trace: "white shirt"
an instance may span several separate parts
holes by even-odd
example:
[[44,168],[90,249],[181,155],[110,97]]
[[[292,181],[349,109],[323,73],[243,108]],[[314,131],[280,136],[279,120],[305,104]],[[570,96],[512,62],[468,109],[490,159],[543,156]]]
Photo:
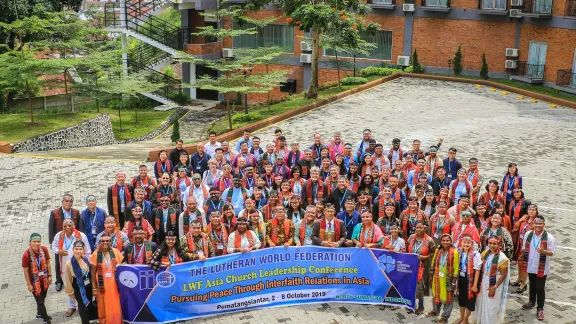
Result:
[[[393,150],[393,148],[385,148],[383,154],[387,157],[388,157],[390,153],[391,149],[392,151],[392,161],[390,161],[391,165],[391,167],[394,167],[396,161],[400,159],[400,156],[399,151],[400,153],[400,148],[397,150]],[[402,153],[405,153],[409,151],[409,149],[402,147],[401,146]]]
[[[227,251],[230,254],[235,253],[234,248],[235,250],[234,244],[235,246],[235,237],[237,233],[237,231],[235,231],[230,234],[228,238]],[[251,233],[253,238],[254,243],[253,250],[256,250],[260,248],[261,244],[261,243],[258,237],[254,232],[250,230]],[[248,248],[249,246],[249,242],[246,234],[244,234],[241,238],[241,247],[244,248]]]
[[[62,256],[61,263],[61,273],[64,274],[65,267],[64,266],[68,260],[70,260],[73,256],[73,246],[76,239],[73,233],[70,237],[64,237],[64,244],[63,249],[69,252],[67,256]],[[84,255],[89,258],[92,252],[90,246],[90,244],[85,234],[80,232],[81,239],[84,244]],[[52,243],[51,250],[56,254],[58,253],[59,249],[58,243],[61,235],[65,235],[65,231],[61,231],[56,234]]]
[[[538,236],[534,233],[532,239],[528,257],[527,271],[528,273],[537,274],[538,272],[538,268],[540,255],[537,251],[537,249],[540,245],[541,238],[543,232]],[[555,241],[553,236],[548,232],[547,239],[547,250],[551,251],[555,254]],[[547,257],[546,260],[544,272],[544,275],[548,275],[550,271],[550,257]],[[524,249],[528,249],[527,243],[527,239],[529,234],[534,231],[528,231],[524,236],[524,242],[523,240]]]
[[[184,220],[183,215],[184,217],[184,212],[182,212],[179,217],[178,219],[179,237],[182,237],[188,233],[184,233]],[[202,225],[202,228],[206,227],[207,225],[204,209],[198,209],[196,210],[200,212],[200,215],[198,221],[200,221]],[[191,223],[192,221],[196,220],[196,215],[195,211],[190,214],[190,218],[189,222]]]
[[219,142],[215,142],[215,144],[213,145],[209,142],[208,142],[204,144],[205,152],[207,154],[211,156],[211,157],[215,157],[215,149],[221,147],[221,143]]
[[[185,206],[187,200],[190,196],[191,195],[196,198],[197,202],[197,206],[204,206],[204,204],[209,198],[209,187],[202,183],[197,187],[193,184],[192,184],[183,192],[182,197],[182,201]],[[203,186],[208,196],[204,196]]]
[[[482,264],[481,254],[477,251],[473,249],[473,268],[476,270],[481,270]],[[468,261],[467,258],[467,253],[465,254],[462,249],[459,251],[460,261],[460,271],[465,273],[467,270]]]
[[326,221],[326,232],[334,232],[335,228],[334,230],[334,219],[330,220],[332,221]]

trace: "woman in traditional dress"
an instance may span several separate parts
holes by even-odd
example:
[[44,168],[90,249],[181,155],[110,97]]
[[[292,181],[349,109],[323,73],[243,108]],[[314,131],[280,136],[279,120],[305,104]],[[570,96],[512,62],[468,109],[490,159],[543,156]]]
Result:
[[[524,243],[524,237],[527,232],[533,230],[533,226],[534,220],[539,213],[537,205],[531,204],[527,210],[527,214],[521,217],[518,222],[514,227],[513,231],[518,231],[518,242],[516,246],[516,255],[521,256],[521,248]],[[511,286],[518,286],[517,293],[523,293],[527,288],[527,281],[528,277],[527,268],[527,263],[523,262],[522,258],[518,258],[518,277],[516,281]]]
[[237,218],[234,211],[234,207],[232,204],[226,203],[223,207],[223,214],[222,221],[223,225],[227,228],[228,233],[230,233],[236,230],[237,220]]
[[386,202],[384,205],[384,213],[382,216],[377,219],[376,224],[381,230],[384,235],[390,235],[390,226],[393,224],[398,224],[398,222],[395,216],[395,204],[391,202]]
[[508,167],[507,172],[503,178],[501,186],[501,191],[503,195],[505,195],[506,204],[507,206],[513,197],[513,188],[516,187],[522,188],[522,177],[518,173],[518,168],[516,163],[509,163]]
[[436,203],[434,195],[435,194],[431,191],[426,191],[425,196],[420,202],[420,208],[426,215],[429,219],[436,211]]
[[452,229],[456,223],[454,217],[447,212],[447,206],[445,202],[441,201],[437,206],[437,212],[430,217],[429,235],[434,239],[435,245],[439,246],[441,242],[441,236],[444,234],[452,234]]
[[253,210],[248,216],[249,218],[249,222],[248,229],[254,232],[258,237],[261,243],[261,245],[260,249],[262,249],[266,247],[266,223],[262,220],[260,218],[260,214],[257,210]]
[[134,243],[133,235],[133,231],[135,226],[139,226],[143,229],[146,234],[146,240],[151,241],[155,232],[154,228],[146,219],[142,218],[142,209],[139,205],[135,205],[131,210],[131,215],[130,219],[126,222],[122,231],[127,234],[130,243]]
[[156,196],[152,206],[157,209],[161,204],[161,199],[164,195],[170,198],[170,206],[174,206],[176,201],[175,189],[172,185],[172,178],[168,172],[164,172],[160,177],[158,181],[158,184],[155,189],[155,194]]
[[361,179],[358,173],[358,165],[356,164],[351,164],[349,170],[347,174],[347,178],[349,182],[349,189],[356,193],[358,193],[361,180]]
[[75,298],[78,303],[78,311],[82,324],[89,324],[91,319],[97,319],[97,314],[96,307],[93,302],[93,287],[90,272],[90,264],[89,260],[84,254],[84,243],[81,241],[76,241],[73,245],[73,256],[65,265],[66,280],[65,289],[66,294]]
[[382,245],[384,238],[383,234],[379,227],[374,224],[372,218],[372,213],[369,211],[365,211],[361,216],[361,223],[357,224],[354,228],[351,238],[356,247],[360,247],[371,248],[378,247]]
[[503,252],[501,252],[498,238],[494,237],[489,239],[489,249],[483,252],[482,255],[481,282],[476,305],[476,312],[472,314],[478,324],[496,324],[504,321],[508,291],[508,285],[510,277],[510,269],[509,260]]
[[[415,225],[415,234],[411,235],[407,241],[407,253],[412,253],[418,255],[419,263],[417,279],[416,296],[418,300],[418,305],[415,314],[420,316],[424,311],[424,296],[429,296],[429,291],[430,277],[428,276],[429,272],[430,258],[432,257],[435,246],[433,239],[426,234],[426,221],[418,220]],[[408,309],[407,313],[413,313],[413,311]]]
[[116,280],[115,275],[117,265],[122,263],[123,255],[115,248],[111,247],[111,235],[105,232],[100,237],[99,245],[97,251],[91,255],[90,261],[92,290],[96,295],[97,302],[99,323],[104,324],[122,324],[122,312],[120,302],[120,297]]
[[443,311],[440,318],[437,323],[442,324],[447,323],[453,308],[453,302],[454,292],[456,287],[459,274],[459,257],[458,250],[453,247],[452,237],[448,234],[444,234],[440,237],[441,244],[435,251],[431,262],[430,273],[432,281],[433,310],[427,313],[425,317],[434,317],[440,314],[441,307],[443,306]]
[[172,231],[168,231],[166,235],[165,240],[153,254],[149,261],[149,265],[157,271],[161,266],[168,266],[172,264],[178,264],[183,262],[184,257],[184,253],[180,247],[180,242],[177,240],[176,233]]
[[488,249],[488,241],[490,237],[495,237],[499,240],[500,244],[500,248],[504,253],[507,257],[511,257],[513,253],[514,247],[511,235],[509,231],[504,227],[502,225],[502,217],[498,214],[494,214],[490,219],[490,226],[485,229],[480,235],[481,247],[481,251],[484,251]]
[[361,214],[366,210],[372,210],[372,202],[371,195],[368,193],[364,191],[359,191],[357,196],[358,198],[358,203],[357,203],[355,208],[357,212]]
[[497,202],[504,204],[505,200],[504,196],[499,192],[499,188],[498,181],[494,180],[490,180],[488,184],[485,185],[486,192],[480,196],[479,201],[483,201],[486,206],[490,215],[495,208],[494,204]]
[[476,210],[475,208],[476,213],[477,214],[473,215],[474,222],[477,228],[479,233],[482,233],[486,228],[490,226],[488,222],[488,217],[486,205],[485,206],[484,202],[479,201],[476,205]]

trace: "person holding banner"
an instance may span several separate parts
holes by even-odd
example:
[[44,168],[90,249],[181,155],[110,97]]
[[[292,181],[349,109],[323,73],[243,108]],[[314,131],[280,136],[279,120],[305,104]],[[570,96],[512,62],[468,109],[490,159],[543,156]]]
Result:
[[381,230],[378,226],[373,223],[371,211],[364,211],[361,216],[361,223],[355,226],[351,238],[356,247],[360,248],[364,247],[367,248],[371,248],[380,247],[384,241],[384,237]]
[[474,315],[477,324],[490,324],[501,323],[504,321],[510,274],[509,260],[503,252],[501,252],[499,240],[495,237],[491,237],[488,242],[489,250],[482,252],[482,266],[481,285],[476,305],[476,311]]
[[282,246],[287,247],[293,245],[294,239],[295,227],[292,221],[286,218],[286,212],[285,208],[281,205],[275,207],[274,212],[275,216],[273,219],[269,220],[266,226],[267,227],[266,240],[270,247]]
[[338,213],[337,212],[336,218],[343,221],[345,225],[346,239],[344,243],[348,248],[356,245],[352,240],[352,235],[356,226],[361,223],[360,215],[355,209],[355,205],[356,203],[354,198],[347,195],[344,199],[344,209]]
[[65,293],[71,297],[78,301],[78,310],[81,321],[82,324],[89,324],[91,319],[96,318],[96,310],[93,301],[92,286],[89,261],[84,252],[85,246],[84,242],[80,241],[76,241],[73,245],[73,257],[65,264]]
[[184,256],[187,261],[193,261],[197,260],[204,261],[208,258],[214,256],[214,250],[209,238],[207,234],[202,232],[202,224],[199,220],[195,220],[190,223],[190,231],[184,235],[180,239],[180,244]]
[[152,255],[148,263],[151,267],[157,270],[162,266],[168,266],[172,264],[177,264],[182,263],[184,258],[184,254],[177,239],[176,232],[171,230],[167,232],[165,241],[160,246]]
[[228,237],[229,233],[225,226],[221,223],[221,213],[217,210],[213,210],[210,215],[210,223],[204,229],[204,233],[209,234],[210,242],[213,247],[214,252],[214,256],[219,256],[227,254],[227,249],[224,248],[227,246]]
[[454,293],[458,297],[458,301],[460,308],[460,317],[456,322],[463,324],[468,324],[468,318],[470,317],[471,313],[475,311],[475,307],[478,290],[478,284],[482,265],[482,261],[480,253],[473,249],[473,242],[472,237],[468,234],[464,234],[461,239],[462,243],[462,247],[458,250],[460,269],[458,280],[458,286]]
[[459,272],[459,255],[457,250],[453,248],[451,234],[442,234],[441,239],[441,244],[436,250],[432,259],[431,271],[433,303],[433,310],[427,313],[425,317],[430,317],[437,316],[440,312],[441,307],[443,306],[443,311],[440,318],[437,323],[442,324],[447,323],[453,308],[453,298]]
[[228,254],[239,253],[237,252],[244,253],[259,249],[261,245],[260,241],[257,235],[253,231],[249,230],[248,231],[247,220],[244,216],[237,219],[237,225],[236,230],[229,235],[227,249]]
[[333,204],[327,203],[324,209],[324,218],[314,223],[312,238],[314,245],[328,247],[342,247],[346,239],[346,228],[343,221],[334,217],[335,212],[335,208]]
[[100,323],[117,324],[122,323],[122,314],[117,283],[115,278],[116,266],[123,261],[123,255],[116,249],[111,247],[112,238],[109,233],[103,232],[100,238],[100,244],[97,251],[91,255],[90,262],[90,270],[93,294],[96,294],[99,320]]
[[309,246],[314,245],[312,239],[313,235],[313,231],[316,218],[316,209],[314,205],[307,206],[304,218],[299,223],[295,224],[296,232],[294,237],[295,245],[298,246]]
[[133,227],[133,236],[134,242],[127,244],[123,252],[123,263],[131,264],[135,264],[146,265],[150,259],[153,253],[157,247],[156,243],[149,241],[145,239],[146,235],[144,230],[141,226],[137,225]]
[[[417,254],[420,261],[417,279],[416,297],[418,300],[418,306],[414,313],[417,315],[424,313],[424,296],[429,296],[429,276],[427,275],[429,272],[429,259],[433,256],[432,251],[434,250],[435,246],[433,239],[426,234],[426,223],[419,219],[415,224],[415,234],[411,235],[408,240],[408,245],[407,252],[410,253]],[[412,311],[408,309],[408,313],[412,313]]]
[[405,240],[399,236],[400,231],[400,227],[397,222],[392,222],[389,227],[390,232],[390,236],[386,236],[383,243],[382,242],[382,247],[390,251],[397,252],[406,252]]

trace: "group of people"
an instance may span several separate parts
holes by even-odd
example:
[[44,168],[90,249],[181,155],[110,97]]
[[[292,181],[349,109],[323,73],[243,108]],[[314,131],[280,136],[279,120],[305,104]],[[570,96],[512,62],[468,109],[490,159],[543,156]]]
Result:
[[[518,287],[516,292],[521,293],[529,287],[529,300],[522,309],[537,308],[537,319],[544,320],[545,284],[551,256],[555,253],[554,237],[545,230],[545,221],[535,204],[525,198],[517,165],[510,163],[502,181],[489,180],[482,191],[483,181],[476,158],[469,158],[467,168],[456,158],[457,148],[449,148],[447,158],[441,159],[437,154],[444,139],[422,151],[420,140],[413,140],[411,148],[402,147],[398,138],[387,148],[373,139],[370,129],[364,130],[362,139],[355,145],[344,142],[339,132],[326,144],[319,133],[313,135],[313,144],[301,151],[299,143],[286,144],[286,138],[278,128],[274,140],[261,149],[260,139],[246,130],[233,151],[227,142],[217,143],[215,133],[211,133],[207,143],[198,143],[194,154],[190,155],[179,140],[172,152],[161,151],[152,178],[146,165],[140,165],[138,175],[127,182],[125,173],[117,172],[115,183],[107,189],[107,210],[98,207],[96,195],[85,197],[86,208],[81,212],[73,207],[73,196],[68,194],[63,195],[61,207],[51,211],[48,228],[50,248],[42,246],[40,234],[30,235],[30,247],[21,259],[26,281],[38,304],[38,318],[51,323],[43,303],[54,272],[56,292],[64,289],[68,297],[68,318],[77,310],[83,323],[98,317],[101,323],[122,323],[121,309],[115,275],[116,265],[123,263],[148,265],[156,269],[169,265],[266,248],[313,245],[326,247],[377,248],[418,255],[417,307],[409,313],[423,314],[424,296],[433,295],[432,309],[426,316],[440,316],[438,323],[447,323],[456,298],[460,309],[459,323],[497,323],[503,321],[509,285]],[[518,266],[518,279],[510,280],[510,268]],[[52,271],[50,249],[54,254],[55,271]]]

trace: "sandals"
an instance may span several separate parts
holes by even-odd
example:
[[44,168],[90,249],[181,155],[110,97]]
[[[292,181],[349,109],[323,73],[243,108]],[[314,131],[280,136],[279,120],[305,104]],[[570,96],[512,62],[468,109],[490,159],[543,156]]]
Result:
[[432,311],[429,312],[424,316],[429,317],[433,317],[438,315],[436,312]]
[[511,286],[515,287],[519,287],[521,284],[521,282],[519,281],[515,282],[511,282],[510,285]]
[[385,310],[386,308],[386,306],[384,305],[382,305],[380,306],[379,307],[380,310]]
[[442,317],[438,320],[437,324],[438,323],[439,324],[443,324],[447,323],[447,319],[446,319]]
[[519,287],[516,291],[516,293],[521,294],[527,290],[528,286],[527,284],[525,285],[523,286],[525,287]]
[[67,317],[71,317],[76,311],[76,309],[72,308],[70,308],[66,311],[65,316]]

